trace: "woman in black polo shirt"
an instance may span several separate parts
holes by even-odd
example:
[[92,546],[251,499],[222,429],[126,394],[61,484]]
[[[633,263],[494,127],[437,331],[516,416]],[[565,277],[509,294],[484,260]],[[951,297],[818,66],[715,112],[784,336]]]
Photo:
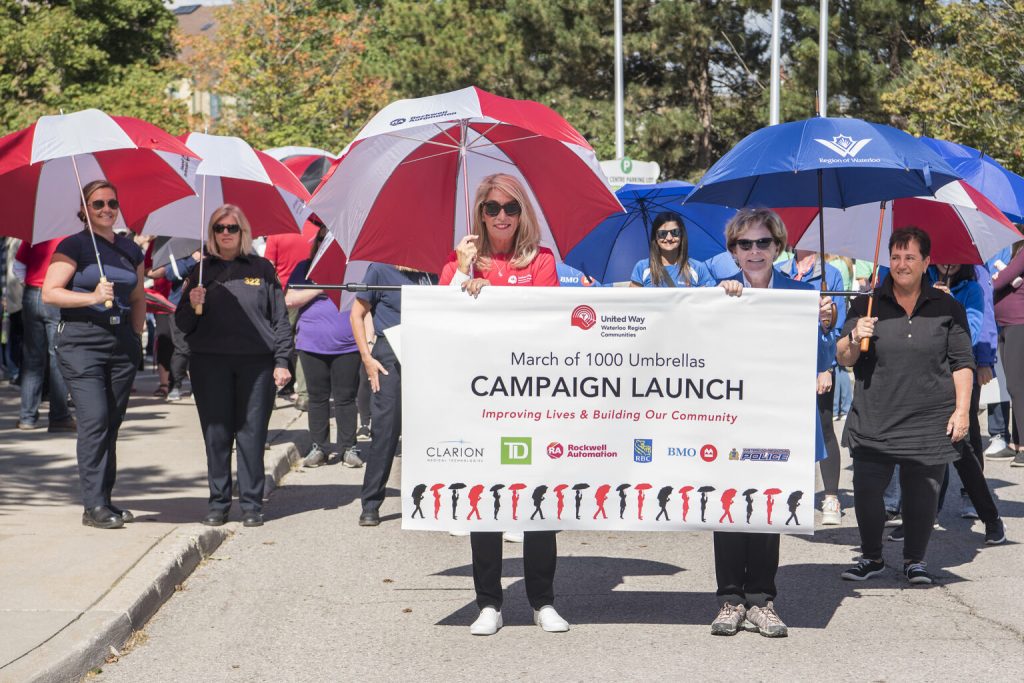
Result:
[[[931,286],[925,277],[931,248],[929,235],[914,226],[893,231],[889,244],[891,273],[876,291],[872,317],[867,317],[867,297],[858,297],[852,304],[837,350],[838,363],[855,368],[856,388],[846,427],[854,469],[854,492],[862,555],[858,564],[840,575],[847,580],[863,581],[883,571],[882,539],[886,517],[882,494],[899,463],[905,534],[903,572],[911,584],[932,584],[923,560],[936,516],[939,491],[948,463],[958,460],[961,443],[968,434],[974,362],[966,311],[952,296]],[[860,352],[860,342],[870,337],[868,352]]]
[[[284,386],[292,378],[287,366],[294,350],[283,291],[272,263],[253,252],[250,225],[242,210],[233,205],[223,205],[211,215],[206,244],[209,255],[203,263],[203,282],[197,282],[198,269],[194,269],[187,279],[182,299],[175,313],[176,323],[185,335],[191,354],[190,374],[206,448],[210,492],[208,513],[201,523],[214,527],[225,523],[232,503],[231,451],[233,442],[237,449],[239,496],[244,526],[262,526],[262,502],[265,479],[263,457],[270,416],[274,406],[275,388]],[[203,305],[203,315],[197,315],[195,307]]]
[[116,476],[116,442],[136,372],[142,358],[141,335],[145,327],[145,297],[143,287],[143,254],[133,240],[115,235],[113,227],[119,213],[116,187],[103,180],[89,182],[83,189],[85,204],[77,215],[84,225],[88,219],[91,227],[64,239],[56,249],[47,271],[42,290],[43,302],[61,308],[61,318],[56,343],[56,352],[62,373],[74,401],[78,418],[77,455],[84,507],[83,525],[107,529],[119,528],[134,519],[132,513],[112,505],[111,496]]

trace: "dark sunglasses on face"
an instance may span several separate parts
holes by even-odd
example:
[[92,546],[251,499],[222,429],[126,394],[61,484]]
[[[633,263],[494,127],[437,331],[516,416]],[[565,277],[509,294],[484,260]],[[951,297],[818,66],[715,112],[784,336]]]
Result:
[[483,209],[485,214],[490,217],[497,217],[503,209],[505,212],[506,216],[516,216],[520,214],[522,210],[520,204],[514,200],[502,205],[496,201],[487,201],[482,204]]
[[89,202],[90,207],[94,210],[98,211],[103,209],[106,205],[112,210],[118,210],[119,206],[119,203],[117,199],[112,199],[107,201],[101,200],[93,200]]
[[237,224],[226,224],[218,223],[213,226],[213,231],[218,234],[220,234],[226,231],[230,234],[237,234],[240,230],[240,226]]
[[656,236],[658,240],[662,240],[666,239],[670,237],[675,238],[679,238],[681,235],[681,228],[674,228],[672,229],[660,229],[656,231]]
[[750,251],[755,245],[759,250],[764,251],[768,249],[774,242],[774,238],[768,237],[753,240],[749,239],[740,239],[736,240],[736,244],[742,251]]

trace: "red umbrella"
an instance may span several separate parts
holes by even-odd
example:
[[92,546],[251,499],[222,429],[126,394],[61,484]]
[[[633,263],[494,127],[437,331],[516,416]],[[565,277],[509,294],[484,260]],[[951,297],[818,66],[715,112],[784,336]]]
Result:
[[694,486],[687,485],[679,489],[679,493],[681,494],[683,505],[682,517],[685,523],[689,509],[689,499],[688,495],[690,491],[694,490]]
[[436,273],[456,244],[469,230],[473,192],[484,177],[500,171],[521,179],[537,208],[543,244],[559,254],[568,253],[600,220],[623,209],[602,174],[595,153],[585,139],[557,113],[536,102],[504,98],[473,87],[444,94],[394,102],[373,117],[342,154],[316,192],[311,204],[352,259],[393,263]]
[[553,490],[555,491],[557,498],[557,517],[560,521],[562,513],[564,510],[564,491],[568,488],[568,484],[558,484]]
[[638,492],[638,519],[643,521],[643,506],[645,498],[644,492],[651,489],[652,485],[648,483],[640,483],[633,486]]
[[512,519],[517,521],[517,512],[519,497],[519,491],[520,491],[526,488],[526,484],[520,483],[514,483],[508,487],[511,492],[512,490]]
[[771,525],[771,517],[774,504],[774,496],[780,494],[782,491],[778,488],[767,488],[764,492],[767,498],[767,523]]

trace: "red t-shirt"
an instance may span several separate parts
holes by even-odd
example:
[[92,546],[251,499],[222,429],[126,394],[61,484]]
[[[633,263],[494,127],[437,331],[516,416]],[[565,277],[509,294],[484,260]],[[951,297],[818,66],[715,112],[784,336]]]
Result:
[[[552,251],[541,246],[537,255],[529,265],[524,268],[513,268],[506,264],[511,255],[503,254],[495,255],[491,260],[492,270],[486,271],[476,268],[473,273],[474,277],[487,279],[492,285],[503,286],[559,286],[555,259]],[[450,284],[458,268],[457,256],[453,251],[440,276],[439,284],[444,285]]]
[[[289,233],[271,235],[267,237],[264,257],[273,263],[281,283],[287,283],[297,264],[310,258],[310,252],[312,240],[306,230],[313,224],[307,222],[302,234]],[[317,227],[312,225],[312,236],[316,235]]]
[[15,259],[26,266],[26,275],[25,282],[26,286],[41,288],[53,254],[63,238],[58,238],[31,245],[27,241],[23,241],[15,255]]

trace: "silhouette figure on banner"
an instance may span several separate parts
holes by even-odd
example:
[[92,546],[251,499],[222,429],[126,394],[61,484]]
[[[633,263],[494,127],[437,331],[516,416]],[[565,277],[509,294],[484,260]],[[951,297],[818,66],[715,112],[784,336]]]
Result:
[[651,489],[652,485],[648,483],[639,483],[634,487],[638,494],[638,520],[643,521],[643,507],[645,499],[645,494],[644,492]]
[[414,506],[414,510],[410,518],[415,518],[418,512],[421,519],[425,518],[421,506],[427,486],[421,483],[416,485],[413,489],[411,495]]
[[793,491],[787,499],[787,504],[791,514],[784,524],[789,525],[791,521],[795,524],[799,526],[799,521],[797,517],[797,508],[799,507],[801,499],[803,495],[803,491]]
[[436,483],[430,487],[434,497],[434,520],[438,519],[441,506],[441,490],[445,488],[445,484],[441,483]]
[[670,521],[667,508],[668,503],[673,490],[673,486],[665,486],[660,489],[657,495],[657,499],[659,504],[660,510],[656,518],[656,521],[662,519],[663,516],[666,521]]
[[478,520],[482,519],[479,509],[479,505],[485,486],[481,484],[477,484],[470,489],[468,494],[469,504],[471,505],[471,509],[466,518],[468,520],[472,519],[474,514]]
[[519,492],[527,487],[526,484],[520,483],[515,483],[509,486],[509,490],[512,491],[512,520],[518,520],[518,514]]
[[572,488],[575,492],[575,516],[576,520],[580,520],[581,505],[583,497],[582,491],[590,487],[589,483],[576,483]]
[[753,495],[758,493],[758,489],[751,488],[744,491],[742,495],[743,495],[746,501],[746,523],[749,524],[753,513],[754,506]]
[[775,488],[770,488],[763,491],[767,498],[766,506],[767,512],[767,522],[770,526],[772,523],[772,513],[774,505],[774,496],[778,495],[782,492],[781,489]]
[[534,511],[530,518],[532,521],[539,513],[541,520],[545,520],[541,505],[548,488],[546,485],[540,485],[535,488],[532,494],[532,497],[534,505]]
[[624,483],[617,486],[616,489],[619,495],[620,500],[619,505],[620,519],[624,519],[624,514],[627,504],[626,493],[626,489],[630,488],[630,484]]
[[612,486],[607,484],[603,484],[596,489],[595,494],[595,498],[597,509],[594,514],[593,519],[597,519],[599,514],[603,519],[607,519],[607,515],[604,506]]
[[451,490],[452,502],[452,519],[457,521],[457,508],[459,497],[459,490],[466,488],[466,483],[457,482],[450,485],[449,488]]
[[731,507],[738,490],[730,488],[723,492],[721,499],[723,513],[719,520],[720,525],[727,519],[729,523],[734,523],[731,513]]
[[701,523],[706,523],[706,510],[708,499],[708,493],[716,490],[714,486],[707,485],[699,488],[698,491],[701,495],[700,501],[701,519]]
[[568,484],[559,484],[554,489],[557,499],[557,519],[561,521],[564,508],[564,491],[568,488]]
[[687,521],[690,503],[689,494],[695,487],[687,485],[678,489],[682,499],[682,519],[684,523]]
[[495,484],[490,489],[494,500],[493,507],[493,513],[494,519],[497,521],[501,505],[501,496],[500,491],[504,488],[504,484]]

